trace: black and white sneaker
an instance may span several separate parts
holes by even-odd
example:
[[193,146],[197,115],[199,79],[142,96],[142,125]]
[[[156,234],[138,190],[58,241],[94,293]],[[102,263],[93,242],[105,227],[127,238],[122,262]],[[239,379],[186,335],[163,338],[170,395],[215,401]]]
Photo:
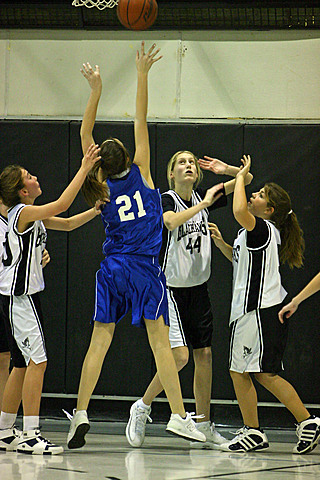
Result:
[[296,432],[298,439],[298,444],[293,448],[293,453],[304,454],[311,452],[317,445],[320,439],[320,417],[311,416],[310,418],[304,421],[300,422],[297,426]]
[[269,447],[268,440],[266,434],[259,430],[245,426],[236,432],[236,436],[231,440],[219,446],[219,449],[223,451],[234,452],[245,452],[265,449]]
[[62,446],[60,446],[53,444],[48,440],[41,436],[41,433],[39,429],[33,429],[35,430],[26,431],[22,432],[22,434],[16,450],[18,453],[22,453],[34,455],[53,455],[62,453],[64,451]]
[[0,430],[0,450],[3,451],[15,451],[17,447],[20,440],[20,435],[23,433],[14,426],[12,428],[8,429]]

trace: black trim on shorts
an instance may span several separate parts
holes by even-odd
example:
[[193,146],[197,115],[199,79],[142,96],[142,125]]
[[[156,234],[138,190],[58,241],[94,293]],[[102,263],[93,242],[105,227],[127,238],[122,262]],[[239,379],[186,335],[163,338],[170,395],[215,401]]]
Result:
[[191,345],[193,349],[197,349],[211,347],[212,343],[213,327],[213,318],[212,309],[207,287],[207,282],[203,283],[203,284],[191,287],[169,287],[173,295],[178,307],[184,333],[187,343]]

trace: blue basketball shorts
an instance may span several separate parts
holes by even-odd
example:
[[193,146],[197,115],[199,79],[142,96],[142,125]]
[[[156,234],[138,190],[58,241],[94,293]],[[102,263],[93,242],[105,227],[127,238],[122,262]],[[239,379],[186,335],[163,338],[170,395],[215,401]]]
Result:
[[97,321],[103,323],[116,323],[127,314],[130,309],[132,309],[132,324],[136,326],[145,327],[143,318],[151,320],[157,320],[162,314],[165,324],[169,326],[168,313],[168,308],[165,277],[156,258],[151,256],[120,254],[107,256],[101,263],[101,267],[96,276],[95,311],[92,322]]

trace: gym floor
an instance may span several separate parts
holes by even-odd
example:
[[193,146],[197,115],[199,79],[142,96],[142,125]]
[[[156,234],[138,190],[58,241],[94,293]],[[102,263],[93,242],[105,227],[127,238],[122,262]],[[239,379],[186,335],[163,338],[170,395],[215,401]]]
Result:
[[[265,430],[269,439],[270,448],[262,452],[235,454],[213,450],[190,449],[188,441],[166,434],[164,424],[155,424],[147,425],[145,441],[142,448],[131,448],[125,437],[125,422],[91,422],[91,428],[86,437],[87,443],[82,449],[68,450],[66,446],[66,438],[69,425],[66,420],[42,420],[42,433],[53,442],[65,446],[65,451],[62,455],[48,456],[35,456],[20,454],[13,452],[0,452],[0,480],[74,480],[188,480],[213,479],[236,480],[315,480],[320,478],[320,445],[312,453],[301,456],[292,454],[292,449],[296,441],[295,430]],[[229,427],[218,427],[219,432],[229,439],[234,436]]]

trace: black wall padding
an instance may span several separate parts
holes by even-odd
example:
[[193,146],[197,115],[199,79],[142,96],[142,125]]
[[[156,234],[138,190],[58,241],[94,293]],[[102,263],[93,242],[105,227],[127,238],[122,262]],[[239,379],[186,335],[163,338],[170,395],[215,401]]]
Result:
[[[209,155],[239,166],[242,153],[251,154],[254,179],[248,189],[248,194],[259,189],[266,181],[275,181],[289,191],[294,209],[305,233],[306,249],[304,268],[292,271],[282,267],[284,284],[291,298],[320,270],[319,255],[319,221],[320,165],[318,154],[320,147],[320,125],[270,125],[155,123],[149,125],[152,162],[152,173],[155,183],[163,193],[167,188],[166,165],[172,154],[179,150],[191,150],[198,156]],[[88,347],[91,334],[90,320],[93,314],[95,273],[102,258],[101,248],[104,238],[101,219],[97,218],[71,234],[49,231],[48,246],[52,260],[45,270],[46,289],[42,296],[49,361],[45,379],[45,392],[76,393],[83,359]],[[0,121],[0,150],[1,168],[10,163],[19,163],[38,176],[43,192],[39,204],[56,199],[76,172],[82,157],[79,134],[80,122],[56,121],[6,121]],[[155,371],[154,364],[145,331],[131,326],[129,314],[117,327],[115,337],[107,357],[95,394],[138,396],[142,394]],[[284,362],[285,368],[284,377],[293,383],[305,403],[319,403],[319,357],[318,353],[319,323],[319,293],[303,303],[290,322],[290,334]],[[213,399],[235,399],[228,371],[228,319],[230,308],[232,276],[232,266],[213,245],[212,275],[209,286],[214,312],[213,365]],[[110,135],[122,140],[132,155],[134,151],[133,122],[98,122],[94,131],[95,139],[99,144]],[[211,214],[211,219],[219,225],[226,241],[232,242],[239,227],[232,216],[232,197],[226,207]],[[183,395],[192,398],[192,385],[193,365],[191,361],[181,374]],[[204,187],[230,179],[204,172]],[[73,215],[87,208],[80,194],[68,213]],[[274,401],[273,397],[259,388],[259,400]]]
[[[0,121],[0,168],[13,163],[21,165],[31,173],[37,176],[43,193],[36,203],[41,204],[56,200],[68,183],[69,159],[69,126],[67,122],[53,121]],[[65,388],[66,313],[67,297],[67,255],[68,233],[64,232],[48,231],[48,237],[47,248],[51,257],[51,261],[45,268],[44,272],[46,288],[41,298],[44,316],[44,329],[48,354],[48,366],[45,377],[44,391],[57,393],[63,392]]]

